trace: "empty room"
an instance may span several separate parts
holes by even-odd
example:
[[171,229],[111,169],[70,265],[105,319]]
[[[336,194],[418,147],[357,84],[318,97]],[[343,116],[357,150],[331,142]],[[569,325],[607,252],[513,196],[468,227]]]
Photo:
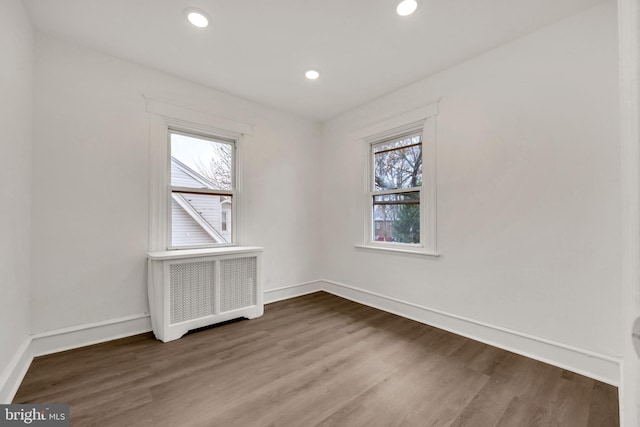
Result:
[[443,1],[439,0],[245,0],[0,0],[0,142],[3,152],[0,227],[0,425],[145,426],[640,426],[640,280],[640,0]]

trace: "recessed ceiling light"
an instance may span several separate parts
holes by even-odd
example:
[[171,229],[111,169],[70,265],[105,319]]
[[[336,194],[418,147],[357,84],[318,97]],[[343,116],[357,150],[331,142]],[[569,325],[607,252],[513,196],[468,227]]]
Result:
[[198,9],[192,8],[186,8],[185,13],[187,18],[192,25],[202,28],[209,26],[209,19],[206,13]]
[[396,10],[397,14],[401,16],[407,16],[413,13],[417,8],[417,1],[415,0],[403,0],[398,3]]
[[312,69],[305,72],[305,77],[310,80],[314,80],[319,78],[320,75],[318,71]]

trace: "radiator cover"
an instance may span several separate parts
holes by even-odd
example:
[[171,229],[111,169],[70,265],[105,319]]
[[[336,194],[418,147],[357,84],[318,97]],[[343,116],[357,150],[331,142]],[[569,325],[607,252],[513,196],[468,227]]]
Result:
[[260,268],[261,248],[249,247],[226,248],[179,251],[154,252],[148,254],[149,272],[148,289],[152,326],[156,338],[165,342],[180,338],[189,330],[241,317],[254,318],[263,315],[263,292],[259,278]]

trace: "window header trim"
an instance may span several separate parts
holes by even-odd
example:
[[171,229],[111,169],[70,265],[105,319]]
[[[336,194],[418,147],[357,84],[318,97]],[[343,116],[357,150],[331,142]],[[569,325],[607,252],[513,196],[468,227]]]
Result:
[[177,127],[189,131],[203,131],[209,134],[213,133],[222,137],[228,137],[236,139],[243,135],[253,135],[254,131],[254,126],[250,124],[235,121],[235,120],[219,117],[193,107],[185,106],[143,95],[146,102],[146,108],[147,112],[161,116],[166,120],[170,127]]
[[408,134],[420,132],[423,128],[426,120],[437,115],[439,111],[439,99],[434,102],[418,108],[381,121],[361,129],[353,133],[352,139],[363,140],[369,143],[374,143],[381,142],[385,139],[390,139],[404,134]]

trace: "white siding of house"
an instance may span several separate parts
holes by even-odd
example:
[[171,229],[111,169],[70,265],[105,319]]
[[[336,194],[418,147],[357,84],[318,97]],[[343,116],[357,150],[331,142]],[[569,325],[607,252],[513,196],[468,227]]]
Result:
[[185,194],[184,197],[189,203],[200,215],[207,222],[215,229],[220,232],[221,228],[220,224],[221,218],[220,210],[221,212],[220,196],[215,196],[203,194]]
[[172,246],[190,246],[197,245],[216,244],[215,240],[181,207],[175,200],[172,200]]

